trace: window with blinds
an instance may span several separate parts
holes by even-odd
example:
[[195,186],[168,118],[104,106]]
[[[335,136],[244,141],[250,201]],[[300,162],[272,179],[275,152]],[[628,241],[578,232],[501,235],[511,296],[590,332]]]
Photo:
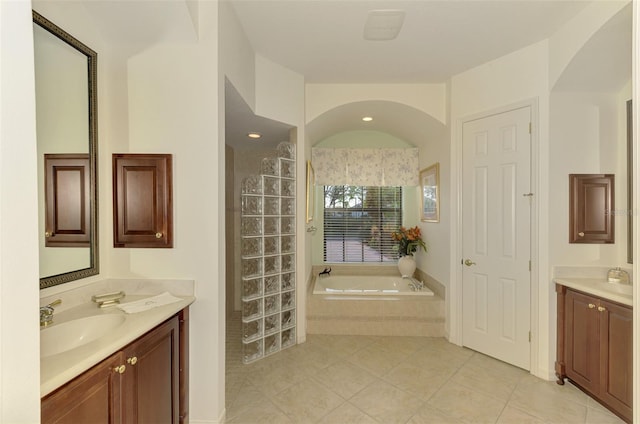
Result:
[[391,237],[391,233],[395,231],[400,227],[402,220],[402,187],[359,186],[334,185],[324,187],[324,262],[381,262],[396,261],[398,257],[397,244]]

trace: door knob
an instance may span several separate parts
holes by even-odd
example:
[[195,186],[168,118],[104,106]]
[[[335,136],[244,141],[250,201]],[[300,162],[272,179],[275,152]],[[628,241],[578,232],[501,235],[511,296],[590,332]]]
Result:
[[469,266],[470,266],[477,264],[469,259],[465,259],[464,261],[464,265]]

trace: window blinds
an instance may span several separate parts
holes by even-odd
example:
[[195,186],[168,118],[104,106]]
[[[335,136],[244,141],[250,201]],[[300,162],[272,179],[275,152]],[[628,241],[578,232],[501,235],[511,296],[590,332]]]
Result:
[[391,233],[395,231],[400,227],[402,220],[402,187],[393,187],[330,185],[324,187],[324,262],[384,262],[397,260],[399,252],[393,247],[398,243],[391,238]]

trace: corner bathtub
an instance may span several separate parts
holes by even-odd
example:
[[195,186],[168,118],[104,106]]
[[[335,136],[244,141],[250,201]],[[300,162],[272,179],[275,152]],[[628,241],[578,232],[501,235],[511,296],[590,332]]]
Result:
[[381,296],[432,296],[435,294],[426,286],[420,290],[416,291],[412,291],[408,279],[404,279],[400,276],[384,276],[376,275],[372,276],[352,275],[340,275],[336,276],[316,276],[313,293],[315,295]]

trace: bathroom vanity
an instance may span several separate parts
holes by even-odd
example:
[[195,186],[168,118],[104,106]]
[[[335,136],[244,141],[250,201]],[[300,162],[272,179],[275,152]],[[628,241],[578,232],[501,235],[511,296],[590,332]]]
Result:
[[[106,280],[40,299],[41,305],[56,304],[52,324],[42,328],[40,333],[41,423],[179,423],[188,422],[188,382],[189,306],[195,301],[193,280]],[[98,307],[96,294],[120,292],[127,293],[120,306]]]
[[589,395],[627,422],[632,421],[632,335],[632,286],[609,283],[602,279],[582,278],[556,278],[557,306],[558,310],[557,323],[557,357],[555,368],[558,384],[563,385],[566,377]]
[[188,309],[185,308],[161,324],[67,383],[44,398],[41,407],[41,423],[68,423],[97,422],[110,423],[131,422],[150,423],[154,422],[173,423],[185,422],[187,415],[187,398],[186,394],[188,366]]

